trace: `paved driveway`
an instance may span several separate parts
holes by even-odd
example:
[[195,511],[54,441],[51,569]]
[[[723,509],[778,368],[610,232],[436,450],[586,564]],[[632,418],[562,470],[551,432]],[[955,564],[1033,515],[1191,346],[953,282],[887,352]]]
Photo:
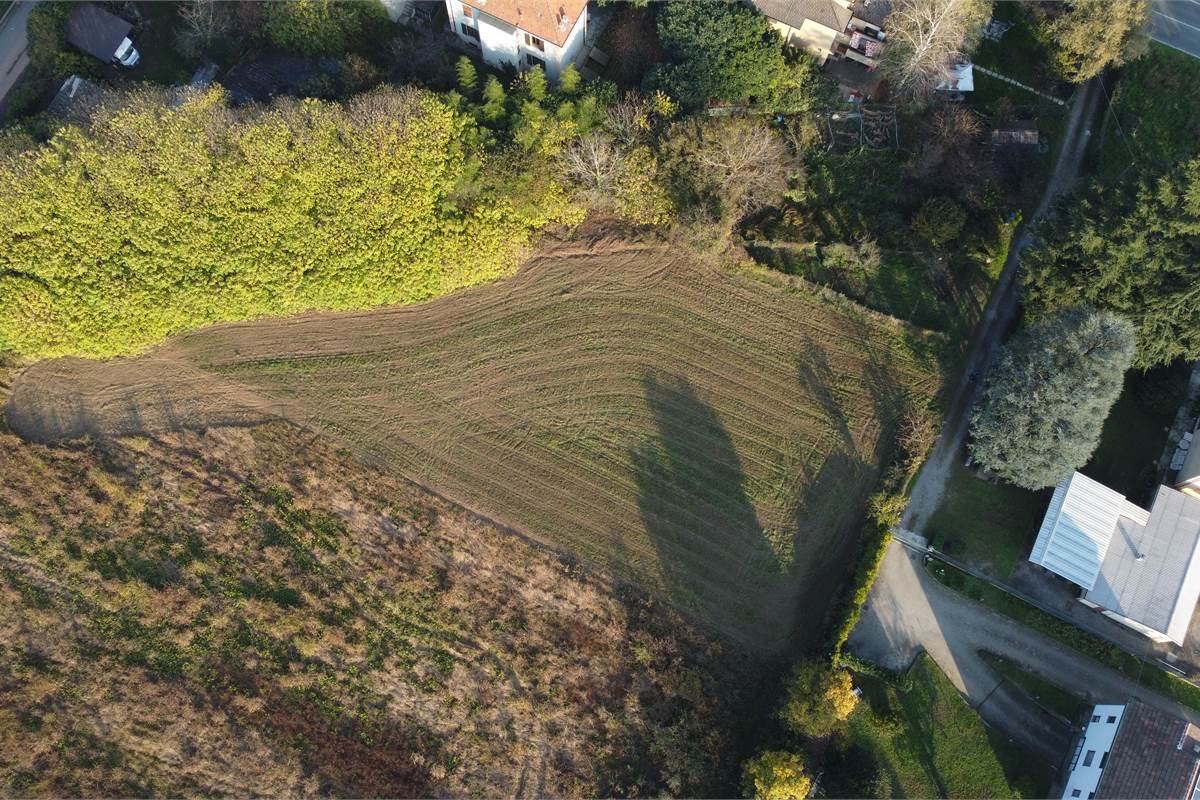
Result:
[[1150,15],[1148,23],[1148,32],[1152,39],[1200,59],[1200,0],[1151,0]]
[[1045,712],[1001,680],[980,655],[980,650],[993,652],[1054,683],[1084,690],[1093,702],[1124,703],[1130,696],[1200,725],[1200,714],[1139,686],[1136,681],[1103,666],[1088,657],[946,588],[927,573],[918,555],[893,540],[861,618],[850,637],[849,646],[856,655],[894,670],[905,669],[922,650],[926,651],[987,723],[1058,764],[1064,758],[1071,734],[1065,723]]

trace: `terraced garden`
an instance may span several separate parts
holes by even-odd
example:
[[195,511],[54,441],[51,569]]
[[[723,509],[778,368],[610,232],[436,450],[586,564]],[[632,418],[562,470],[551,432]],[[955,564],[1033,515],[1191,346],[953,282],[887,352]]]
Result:
[[803,286],[770,286],[751,273],[719,271],[678,250],[605,240],[550,250],[509,280],[415,306],[356,313],[316,314],[219,326],[179,338],[141,358],[102,362],[68,359],[38,363],[16,380],[6,416],[14,431],[43,442],[84,434],[134,434],[281,418],[335,437],[356,454],[391,468],[527,536],[551,543],[662,595],[727,637],[763,654],[817,635],[855,543],[858,518],[892,444],[895,425],[906,407],[926,403],[941,385],[934,336]]

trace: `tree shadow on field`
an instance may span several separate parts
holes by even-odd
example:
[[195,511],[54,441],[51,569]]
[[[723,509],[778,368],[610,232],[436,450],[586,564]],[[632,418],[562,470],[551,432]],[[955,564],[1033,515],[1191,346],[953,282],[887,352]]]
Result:
[[692,384],[678,376],[663,376],[647,373],[642,378],[643,393],[657,423],[657,437],[644,442],[631,453],[639,510],[649,536],[655,546],[667,592],[675,604],[698,615],[702,621],[737,638],[761,640],[760,632],[772,609],[765,599],[780,581],[775,556],[766,539],[745,487],[746,478],[731,438],[712,407],[701,400]]

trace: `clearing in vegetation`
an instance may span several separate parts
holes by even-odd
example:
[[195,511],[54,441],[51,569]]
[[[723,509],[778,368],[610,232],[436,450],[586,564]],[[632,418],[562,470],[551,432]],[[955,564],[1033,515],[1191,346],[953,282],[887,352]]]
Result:
[[896,423],[907,408],[927,406],[940,385],[935,336],[800,285],[787,289],[705,266],[682,250],[604,241],[588,246],[564,245],[533,262],[514,278],[418,306],[239,323],[185,335],[142,358],[99,363],[70,359],[38,363],[18,379],[6,415],[13,429],[34,440],[192,428],[280,416],[335,436],[354,450],[523,533],[548,541],[670,599],[723,634],[759,653],[775,651],[799,635],[802,643],[814,643],[856,542],[857,522],[892,445]]
[[0,432],[0,760],[0,794],[7,796],[307,796],[364,797],[729,796],[733,753],[728,724],[747,678],[723,649],[667,606],[519,538],[402,480],[363,465],[292,425],[275,425],[46,447]]

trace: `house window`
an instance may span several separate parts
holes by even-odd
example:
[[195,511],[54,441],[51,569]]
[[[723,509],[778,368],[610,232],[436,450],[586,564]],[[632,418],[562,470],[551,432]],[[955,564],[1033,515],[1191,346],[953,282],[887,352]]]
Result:
[[1073,789],[1072,792],[1071,796],[1074,797],[1080,797],[1081,795],[1081,790],[1079,789]]
[[1084,767],[1091,766],[1092,762],[1093,762],[1096,751],[1092,750],[1088,750],[1086,754],[1083,763]]
[[1111,724],[1116,722],[1116,717],[1111,715],[1107,717],[1107,723]]
[[1107,758],[1110,752],[1106,751],[1102,756],[1098,766],[1101,770],[1106,766]]
[[463,34],[464,35],[477,41],[480,39],[479,33],[477,29],[464,23],[460,23],[460,29]]
[[462,13],[464,18],[469,19],[473,19],[473,9],[465,4],[462,7]]
[[1096,723],[1100,722],[1101,718],[1099,715],[1093,715],[1091,719],[1091,723]]
[[525,53],[524,56],[525,64],[527,68],[532,68],[536,66],[539,66],[545,69],[545,62],[541,59],[529,53]]
[[526,32],[524,36],[526,45],[543,53],[545,49],[543,40]]

